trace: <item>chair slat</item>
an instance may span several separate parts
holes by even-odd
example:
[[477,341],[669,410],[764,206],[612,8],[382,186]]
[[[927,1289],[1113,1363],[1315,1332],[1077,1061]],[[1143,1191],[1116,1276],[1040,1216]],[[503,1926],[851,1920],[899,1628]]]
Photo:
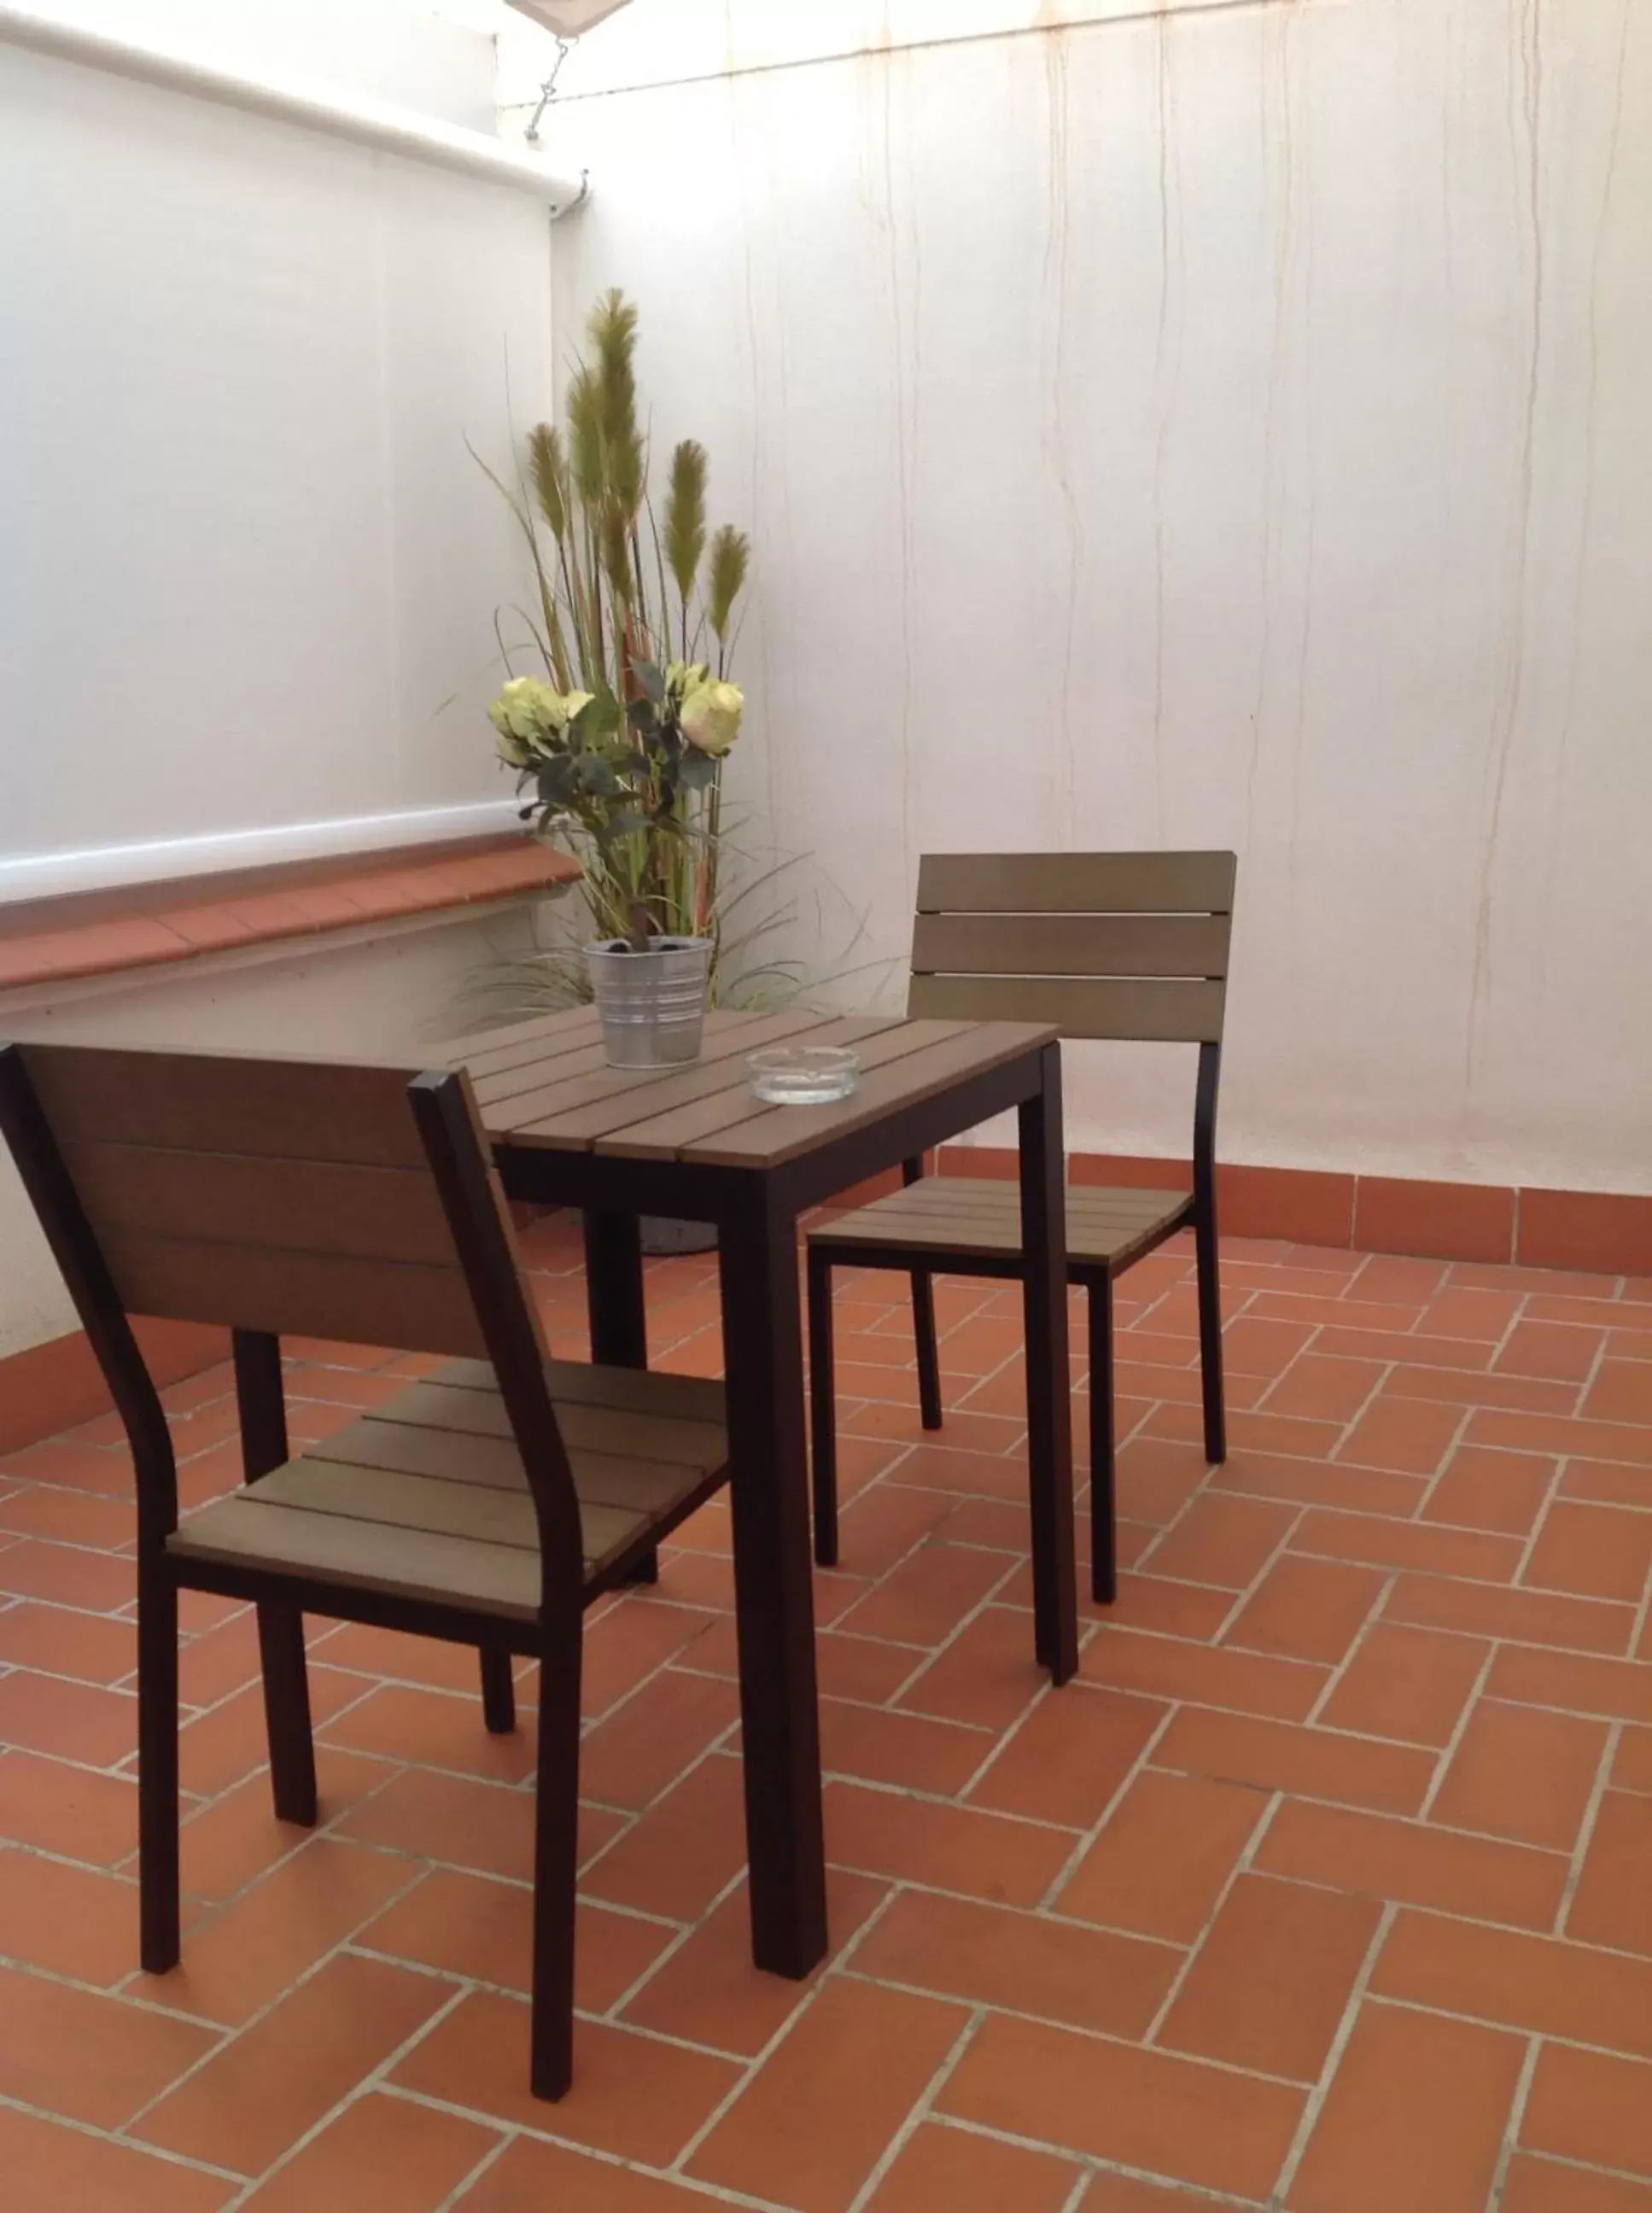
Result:
[[451,1267],[455,1265],[451,1232],[429,1171],[70,1140],[62,1150],[82,1203],[108,1234],[154,1235]]
[[916,975],[911,980],[908,1005],[911,1015],[984,1021],[1001,1020],[1055,1025],[1064,1038],[1198,1043],[1220,1041],[1225,987],[1220,981],[1128,980],[1065,978],[1039,978]]
[[[940,1178],[925,1180],[810,1230],[811,1245],[847,1247],[936,1259],[974,1253],[1009,1258],[1021,1253],[1020,1193],[1014,1181]],[[1192,1195],[1172,1191],[1119,1187],[1068,1193],[1067,1237],[1070,1261],[1117,1265],[1157,1240],[1192,1210]]]
[[97,1048],[25,1047],[23,1055],[31,1081],[58,1142],[77,1139],[205,1152],[231,1149],[238,1153],[425,1170],[429,1162],[406,1096],[410,1071],[243,1058]]
[[[633,1369],[553,1359],[546,1363],[547,1378],[558,1408],[577,1404],[707,1424],[722,1430],[726,1426],[725,1388],[720,1381],[647,1369]],[[454,1359],[427,1379],[447,1387],[496,1393],[498,1387],[492,1369],[485,1362]]]
[[1231,912],[1236,871],[1236,857],[1228,851],[1069,854],[926,855],[920,863],[917,909],[925,913],[1017,913],[1209,914]]
[[538,1526],[532,1498],[527,1491],[478,1483],[454,1483],[442,1478],[334,1461],[324,1464],[304,1458],[294,1461],[261,1480],[254,1494],[258,1502],[401,1528],[512,1546],[539,1555]]
[[915,924],[911,963],[915,972],[984,976],[1082,976],[1094,978],[1226,978],[1231,926],[1226,915],[1146,915],[1134,916],[918,913]]
[[[724,1430],[707,1421],[679,1418],[666,1425],[649,1413],[619,1406],[561,1400],[558,1393],[558,1419],[568,1447],[643,1459],[660,1457],[707,1468],[718,1465],[727,1453]],[[509,1418],[497,1393],[469,1390],[439,1380],[416,1384],[377,1410],[376,1418],[460,1436],[509,1436]]]
[[128,1312],[159,1318],[217,1324],[247,1331],[392,1344],[407,1350],[484,1356],[488,1350],[463,1277],[457,1265],[442,1270],[336,1254],[283,1252],[272,1248],[116,1232],[103,1234],[101,1246],[119,1295]]
[[305,1457],[310,1460],[337,1461],[454,1481],[527,1490],[527,1480],[515,1439],[507,1434],[497,1436],[463,1435],[397,1421],[368,1417],[307,1447]]
[[[541,1572],[538,1554],[498,1545],[314,1514],[239,1497],[221,1502],[171,1539],[168,1549],[180,1560],[324,1577],[343,1587],[430,1602],[467,1605],[530,1624],[539,1613]],[[588,1545],[610,1535],[608,1527],[586,1533],[582,1517],[582,1537]],[[629,1517],[615,1515],[613,1524],[629,1523]]]
[[[303,1455],[306,1464],[335,1462],[353,1467],[516,1491],[527,1498],[527,1479],[514,1442],[506,1438],[460,1434],[368,1417],[334,1437],[318,1442]],[[576,1490],[582,1499],[654,1515],[661,1515],[710,1470],[704,1463],[661,1436],[660,1448],[667,1457],[625,1456],[573,1446],[569,1454]]]

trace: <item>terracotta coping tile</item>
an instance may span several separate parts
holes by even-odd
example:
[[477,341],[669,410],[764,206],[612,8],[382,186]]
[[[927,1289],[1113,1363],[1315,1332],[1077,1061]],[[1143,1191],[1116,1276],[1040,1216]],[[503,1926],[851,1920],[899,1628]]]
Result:
[[247,942],[257,935],[254,925],[227,905],[205,904],[163,911],[155,920],[192,946],[201,949]]
[[21,903],[0,906],[0,989],[181,961],[212,949],[297,936],[381,918],[451,908],[568,882],[579,872],[570,857],[515,832],[433,847],[345,856]]

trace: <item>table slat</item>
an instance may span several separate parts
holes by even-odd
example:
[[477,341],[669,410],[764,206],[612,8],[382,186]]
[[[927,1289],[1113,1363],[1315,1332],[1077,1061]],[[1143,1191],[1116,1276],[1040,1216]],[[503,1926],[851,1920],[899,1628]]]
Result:
[[[598,1047],[594,1065],[571,1070],[571,1060],[554,1062],[538,1072],[546,1080],[536,1084],[526,1082],[535,1071],[525,1068],[512,1072],[520,1089],[480,1098],[484,1123],[491,1131],[558,1143],[564,1116],[614,1100],[627,1102],[621,1119],[636,1119],[652,1109],[645,1104],[631,1108],[629,1101],[652,1100],[662,1087],[698,1076],[709,1077],[715,1087],[732,1079],[724,1071],[739,1070],[744,1053],[755,1046],[813,1032],[831,1018],[794,1009],[764,1017],[729,1013],[708,1015],[704,1046],[698,1061],[676,1069],[619,1070],[609,1067]],[[588,1139],[576,1148],[588,1149]]]
[[[737,1082],[714,1094],[658,1116],[633,1120],[607,1133],[599,1148],[604,1154],[641,1159],[678,1159],[691,1146],[775,1110],[772,1102],[759,1098],[746,1080],[742,1064]],[[861,1052],[863,1070],[899,1059],[921,1048],[924,1040],[908,1037],[912,1026],[900,1020],[849,1017],[830,1024],[808,1036],[809,1044],[855,1046]],[[948,1025],[927,1025],[924,1027],[944,1030]]]

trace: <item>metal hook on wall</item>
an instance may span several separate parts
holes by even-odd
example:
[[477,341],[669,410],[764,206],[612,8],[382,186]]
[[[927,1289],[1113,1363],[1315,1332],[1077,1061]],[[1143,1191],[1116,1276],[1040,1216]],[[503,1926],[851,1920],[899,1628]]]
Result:
[[577,40],[558,34],[557,38],[557,57],[550,74],[541,86],[539,101],[523,134],[528,143],[537,145],[539,139],[540,125],[546,109],[554,97],[557,82],[567,58]]

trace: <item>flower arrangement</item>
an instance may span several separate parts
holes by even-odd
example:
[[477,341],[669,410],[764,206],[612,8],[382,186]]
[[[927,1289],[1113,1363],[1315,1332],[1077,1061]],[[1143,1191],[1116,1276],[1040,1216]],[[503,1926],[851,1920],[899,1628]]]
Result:
[[659,936],[717,939],[722,765],[741,732],[744,695],[728,676],[735,611],[749,571],[749,541],[732,526],[706,532],[707,454],[692,439],[673,449],[664,511],[657,519],[648,493],[649,454],[637,419],[635,366],[637,311],[619,291],[608,292],[588,319],[589,358],[576,364],[568,394],[566,431],[542,423],[530,433],[521,493],[502,485],[528,546],[539,604],[527,618],[545,674],[511,680],[489,709],[501,759],[516,772],[523,815],[543,837],[564,838],[582,863],[582,888],[600,937],[625,939],[638,952]]

